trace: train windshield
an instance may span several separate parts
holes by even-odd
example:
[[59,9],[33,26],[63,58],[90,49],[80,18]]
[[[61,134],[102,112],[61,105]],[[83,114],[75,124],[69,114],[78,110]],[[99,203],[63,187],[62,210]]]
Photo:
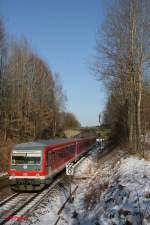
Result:
[[41,161],[41,152],[39,151],[33,152],[35,153],[31,152],[25,152],[13,151],[12,154],[12,165],[19,165],[23,164],[34,165],[40,165]]

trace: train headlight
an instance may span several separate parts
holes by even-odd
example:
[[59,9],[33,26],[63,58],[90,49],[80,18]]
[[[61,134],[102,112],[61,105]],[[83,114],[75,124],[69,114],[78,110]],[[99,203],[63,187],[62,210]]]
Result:
[[40,174],[38,173],[36,173],[36,176],[40,176]]
[[28,176],[28,173],[25,172],[24,171],[23,176]]

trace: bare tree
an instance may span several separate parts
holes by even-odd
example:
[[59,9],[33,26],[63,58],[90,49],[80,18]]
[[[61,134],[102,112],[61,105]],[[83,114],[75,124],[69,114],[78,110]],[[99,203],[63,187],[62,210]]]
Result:
[[7,61],[7,41],[6,34],[4,26],[2,19],[0,19],[0,121],[1,129],[2,127],[4,131],[6,128],[5,113],[3,107],[3,106],[5,102],[4,86],[5,80],[5,68]]
[[[5,143],[8,138],[20,141],[25,140],[43,138],[47,138],[58,135],[60,130],[64,129],[74,123],[77,123],[75,116],[71,114],[64,113],[66,104],[66,96],[64,93],[59,74],[53,75],[48,65],[36,54],[33,51],[25,38],[19,41],[13,41],[9,42],[9,48],[7,48],[6,37],[4,26],[0,19],[0,131],[1,137]],[[62,114],[69,115],[66,117],[62,117]],[[62,118],[65,120],[62,123]]]
[[[42,132],[50,127],[50,123],[52,123],[52,116],[51,112],[53,107],[54,97],[54,83],[51,71],[45,63],[37,56],[32,52],[27,44],[22,42],[18,44],[14,42],[11,46],[7,67],[7,72],[5,76],[5,82],[4,89],[6,100],[4,105],[5,119],[7,122],[7,128],[5,132],[5,136],[15,136],[15,133],[19,137],[26,137],[36,138],[42,134]],[[51,135],[50,130],[48,135]]]
[[61,129],[64,130],[70,128],[78,128],[82,125],[80,123],[74,114],[70,112],[62,112],[60,115],[61,122],[60,125]]
[[62,113],[66,108],[67,97],[66,96],[64,93],[62,83],[61,85],[60,75],[57,73],[55,73],[54,76],[54,93],[55,99],[53,107],[53,136],[55,136],[59,129],[60,129],[62,121],[62,116],[61,118]]
[[[99,37],[97,44],[98,59],[95,66],[98,77],[104,81],[108,88],[109,96],[115,96],[115,101],[119,101],[115,109],[117,115],[117,112],[123,112],[117,109],[126,108],[127,112],[119,128],[125,127],[123,123],[127,124],[127,130],[129,131],[125,132],[129,140],[130,145],[136,149],[140,149],[141,129],[141,96],[142,82],[144,74],[148,64],[149,58],[149,40],[150,32],[149,25],[150,13],[150,5],[148,0],[116,0],[114,4],[108,13],[108,16],[105,23],[103,27],[103,39]],[[118,121],[115,119],[114,126],[118,125],[119,117],[118,115]]]

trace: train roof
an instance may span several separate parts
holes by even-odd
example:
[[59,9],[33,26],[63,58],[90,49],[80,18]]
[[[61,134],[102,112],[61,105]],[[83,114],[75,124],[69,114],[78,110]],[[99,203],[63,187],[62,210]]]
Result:
[[64,143],[71,142],[79,140],[80,139],[74,138],[71,139],[69,138],[65,139],[54,139],[44,140],[29,142],[18,144],[14,145],[13,149],[18,150],[22,150],[33,149],[37,148],[35,149],[40,149],[42,150],[45,146],[50,145],[52,145]]

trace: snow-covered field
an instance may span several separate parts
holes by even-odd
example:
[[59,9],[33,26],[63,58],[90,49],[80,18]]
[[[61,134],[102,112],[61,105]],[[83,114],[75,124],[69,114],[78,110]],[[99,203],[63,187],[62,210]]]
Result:
[[77,190],[74,195],[74,201],[71,203],[67,203],[63,210],[59,214],[58,212],[62,205],[66,200],[69,194],[69,186],[59,188],[48,198],[40,205],[26,223],[30,223],[46,225],[46,224],[55,225],[116,225],[150,225],[150,161],[146,161],[143,159],[139,159],[135,157],[125,155],[120,149],[98,159],[99,151],[95,149],[92,155],[79,164],[75,171],[74,177],[72,183],[72,190],[78,185]]
[[143,159],[139,159],[135,157],[129,157],[122,160],[120,166],[118,170],[114,175],[115,179],[114,180],[112,176],[112,182],[104,194],[100,204],[98,207],[100,211],[104,211],[99,215],[99,224],[103,225],[104,224],[119,224],[146,225],[150,224],[150,161],[146,161]]

